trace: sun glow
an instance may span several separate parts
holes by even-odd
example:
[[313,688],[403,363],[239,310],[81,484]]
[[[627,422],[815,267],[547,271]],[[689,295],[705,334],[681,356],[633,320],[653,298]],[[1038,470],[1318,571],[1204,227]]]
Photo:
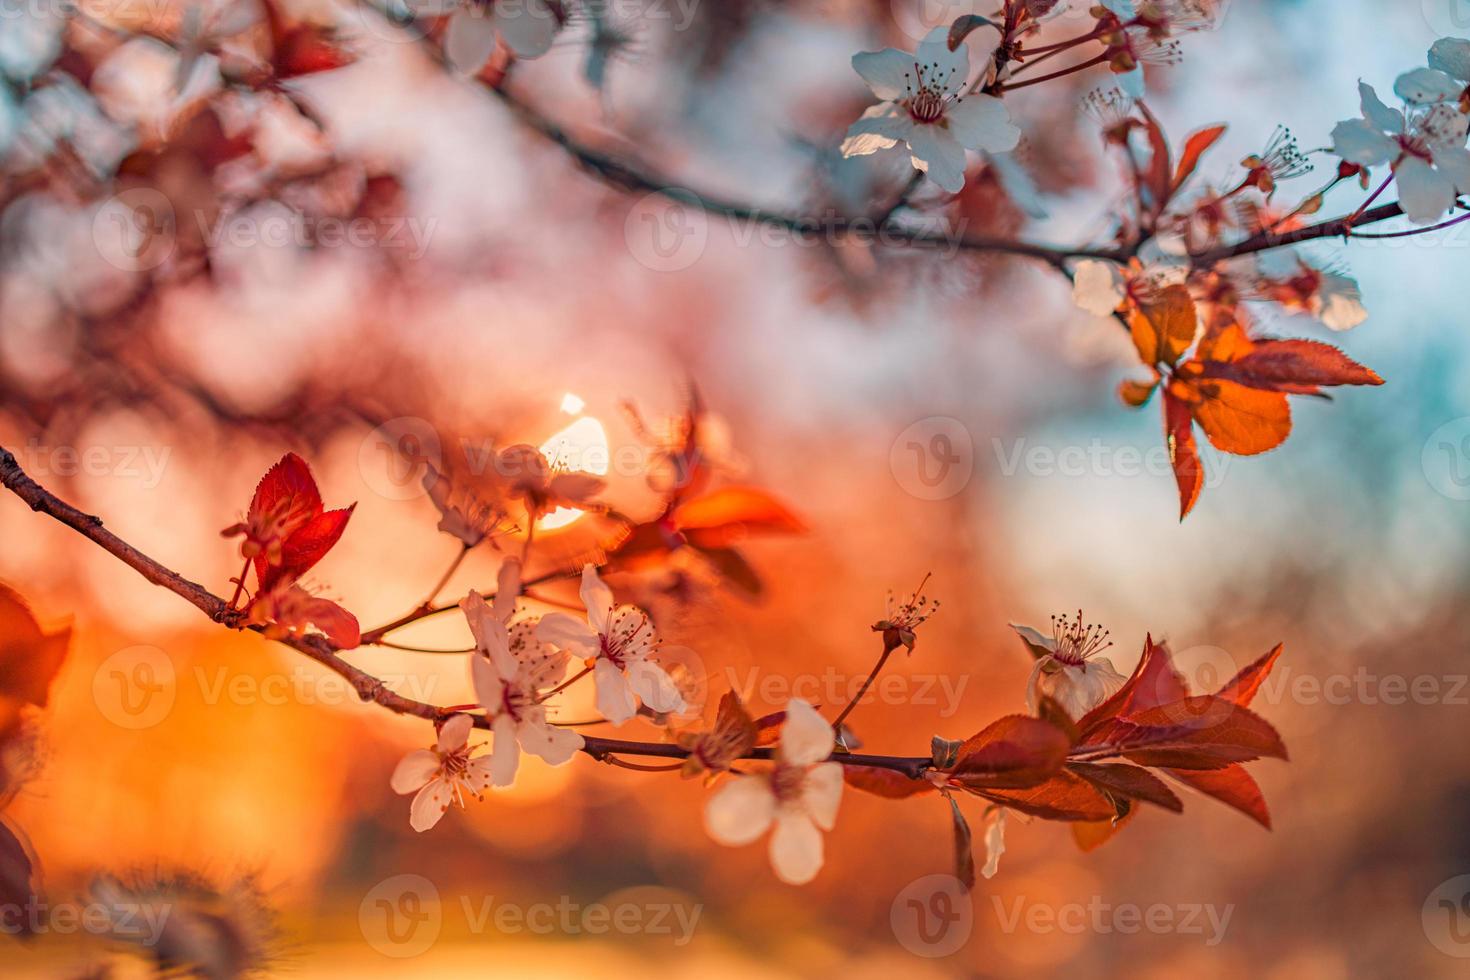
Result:
[[[609,468],[609,445],[606,431],[602,423],[594,417],[583,415],[553,435],[538,448],[553,470],[585,472],[600,476],[607,475]],[[537,529],[544,531],[554,530],[571,525],[583,515],[584,511],[578,508],[559,507],[538,520]],[[584,401],[574,394],[566,393],[561,403],[562,411],[576,415],[585,407]]]

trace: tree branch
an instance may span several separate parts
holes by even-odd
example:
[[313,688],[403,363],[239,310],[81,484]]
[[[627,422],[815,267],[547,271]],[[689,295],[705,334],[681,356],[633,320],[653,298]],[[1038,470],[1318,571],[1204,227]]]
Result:
[[[36,511],[45,514],[83,535],[152,582],[188,600],[213,620],[233,628],[245,628],[264,635],[299,652],[349,681],[361,699],[399,714],[435,721],[452,712],[435,705],[402,696],[388,688],[384,681],[345,660],[329,638],[316,634],[300,636],[272,634],[267,626],[241,624],[241,613],[229,609],[224,599],[170,569],[107,530],[99,518],[86,514],[47,490],[26,474],[12,453],[0,445],[0,483]],[[597,760],[613,755],[629,755],[683,760],[690,752],[671,743],[642,742],[586,736],[582,751]],[[834,754],[831,759],[850,765],[892,769],[917,780],[932,763],[932,758],[845,754]],[[771,759],[771,749],[756,749],[741,758],[755,760]],[[476,727],[489,730],[490,722],[483,716],[473,716]]]

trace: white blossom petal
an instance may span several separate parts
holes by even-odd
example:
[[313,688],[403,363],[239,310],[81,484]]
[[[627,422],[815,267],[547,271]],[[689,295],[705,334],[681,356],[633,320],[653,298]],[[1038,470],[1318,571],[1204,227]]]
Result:
[[1317,317],[1328,328],[1337,331],[1348,330],[1364,322],[1369,315],[1361,300],[1361,294],[1357,283],[1349,277],[1330,273],[1323,273],[1319,294],[1320,307]]
[[1005,850],[1004,832],[1006,811],[1002,808],[997,808],[988,813],[984,837],[986,852],[986,860],[981,872],[982,877],[990,880],[997,872],[1000,859]]
[[500,715],[504,706],[505,682],[508,678],[504,677],[489,660],[475,653],[470,659],[470,674],[472,686],[478,702],[492,718]]
[[805,813],[785,811],[778,815],[769,846],[770,860],[778,878],[788,884],[799,885],[809,883],[821,869],[824,859],[822,834]]
[[495,21],[478,7],[469,6],[458,9],[450,17],[445,39],[445,53],[451,64],[459,71],[467,75],[476,74],[489,59],[495,48],[497,35]]
[[521,593],[521,562],[517,559],[511,558],[502,563],[497,576],[497,587],[492,607],[493,614],[500,622],[508,624],[515,611],[518,599]]
[[1395,94],[1408,103],[1418,105],[1433,104],[1451,100],[1457,100],[1464,86],[1444,73],[1430,68],[1417,68],[1401,75],[1396,80],[1394,86]]
[[1001,100],[984,94],[977,94],[965,97],[950,106],[944,117],[954,138],[964,147],[994,153],[1008,152],[1017,146],[1022,131],[1010,121],[1009,113]]
[[1340,121],[1332,131],[1333,152],[1347,162],[1368,166],[1377,166],[1388,162],[1395,157],[1399,149],[1397,143],[1365,119]]
[[893,103],[883,102],[869,107],[850,127],[840,149],[843,157],[864,156],[894,146],[897,142],[906,140],[913,127],[913,123],[907,112]]
[[453,800],[453,791],[449,781],[441,777],[433,780],[424,786],[413,799],[410,808],[410,822],[413,829],[418,832],[425,832],[437,824]]
[[963,189],[966,164],[965,151],[949,132],[934,125],[918,125],[913,127],[907,141],[916,167],[925,171],[932,180],[947,192],[956,193]]
[[786,764],[797,766],[806,766],[825,761],[833,750],[835,739],[831,726],[808,702],[798,697],[788,701],[779,739],[778,756]]
[[583,736],[570,729],[553,726],[544,721],[524,723],[518,728],[518,736],[522,749],[553,766],[559,766],[568,762],[586,744]]
[[[1122,303],[1126,295],[1124,275],[1121,268],[1115,263],[1103,260],[1086,259],[1079,262],[1075,268],[1073,284],[1073,301],[1079,308],[1098,316],[1110,316]],[[1029,630],[1043,643],[1054,649],[1055,643],[1048,637],[1043,637],[1034,630]]]
[[539,641],[587,655],[595,654],[600,648],[600,634],[589,624],[564,613],[549,613],[542,617],[536,628],[535,636]]
[[1470,40],[1459,38],[1441,38],[1432,45],[1428,53],[1428,63],[1429,67],[1445,73],[1454,78],[1464,81],[1470,81]]
[[635,716],[637,709],[637,702],[627,678],[617,666],[605,658],[600,658],[595,665],[593,674],[596,691],[596,708],[607,720],[615,725],[621,725]]
[[741,846],[756,840],[770,827],[776,813],[776,799],[766,778],[757,776],[742,776],[733,778],[711,795],[705,807],[705,826],[710,837],[719,843],[729,846]]
[[877,98],[885,100],[896,100],[904,96],[914,69],[915,57],[909,53],[891,48],[879,51],[858,53],[851,58],[852,67],[867,84]]
[[1385,132],[1400,133],[1404,130],[1405,122],[1402,112],[1388,107],[1379,99],[1373,87],[1360,81],[1359,86],[1361,111],[1364,118],[1377,129]]
[[630,686],[644,704],[657,712],[683,712],[686,706],[677,686],[673,680],[662,667],[648,660],[639,660],[629,664],[626,674]]
[[551,48],[560,25],[546,0],[513,0],[509,3],[498,0],[495,4],[495,24],[504,40],[517,55],[523,58],[534,58],[544,54]]
[[510,653],[507,629],[503,621],[496,617],[492,609],[478,592],[471,591],[461,603],[461,608],[465,614],[479,650],[488,656],[502,677],[508,678],[514,675],[516,667],[514,660]]
[[438,746],[440,751],[444,753],[462,750],[467,745],[468,737],[473,726],[473,718],[466,714],[455,714],[440,727],[438,738]]
[[1434,222],[1453,206],[1455,199],[1455,185],[1449,176],[1437,170],[1421,158],[1409,155],[1405,157],[1395,168],[1400,204],[1406,216],[1415,224],[1426,224]]
[[944,92],[953,93],[961,91],[968,81],[969,67],[968,47],[964,43],[951,52],[948,45],[949,28],[945,25],[933,28],[918,46],[914,58],[925,71],[924,83],[931,87],[942,81]]
[[608,635],[611,615],[614,605],[614,597],[611,589],[601,579],[595,566],[589,563],[584,565],[580,590],[580,597],[586,609],[589,623],[599,634]]
[[802,784],[802,802],[812,821],[823,830],[831,830],[834,826],[844,783],[842,765],[834,762],[816,764],[808,772]]
[[440,767],[439,757],[433,751],[421,749],[410,753],[401,759],[391,776],[390,785],[394,792],[403,795],[417,791],[434,778]]
[[496,717],[492,726],[494,741],[491,756],[491,771],[493,784],[498,787],[507,787],[513,784],[519,763],[520,750],[517,738],[516,723],[507,713]]
[[1452,180],[1459,192],[1470,193],[1470,150],[1459,146],[1437,148],[1434,153],[1434,165]]
[[1146,82],[1143,68],[1141,64],[1128,71],[1116,75],[1116,82],[1119,89],[1134,100],[1143,100],[1146,95]]

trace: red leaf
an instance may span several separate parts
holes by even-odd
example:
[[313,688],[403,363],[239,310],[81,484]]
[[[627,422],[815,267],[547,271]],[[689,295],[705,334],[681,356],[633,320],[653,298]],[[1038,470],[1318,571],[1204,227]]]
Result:
[[1194,789],[1212,797],[1240,811],[1270,830],[1271,824],[1270,814],[1262,792],[1252,776],[1241,765],[1233,764],[1214,770],[1187,770],[1165,769],[1169,776]]
[[1138,108],[1145,119],[1146,131],[1151,150],[1149,165],[1142,175],[1142,185],[1151,193],[1150,210],[1156,215],[1162,213],[1172,194],[1171,166],[1170,151],[1162,127],[1146,105],[1140,102]]
[[1003,717],[969,739],[960,748],[956,762],[950,771],[952,779],[969,787],[1021,788],[1041,783],[1059,770],[1070,748],[1070,741],[1066,733],[1042,719],[1021,715]]
[[1264,756],[1286,759],[1287,753],[1278,733],[1268,722],[1247,708],[1211,695],[1201,695],[1153,708],[1112,721],[1094,736],[1094,742],[1114,747],[1127,759],[1144,765],[1191,769],[1219,768],[1228,763],[1247,761]]
[[1197,167],[1202,155],[1222,137],[1226,130],[1226,126],[1222,124],[1204,128],[1193,133],[1187,139],[1173,179],[1172,191],[1176,193]]
[[1077,821],[1070,824],[1074,840],[1083,852],[1090,852],[1108,841],[1132,819],[1136,811],[1130,810],[1127,814],[1113,819],[1094,821]]
[[1292,394],[1317,394],[1321,386],[1354,385],[1382,385],[1384,380],[1373,371],[1353,360],[1331,345],[1314,340],[1254,340],[1250,352],[1224,363],[1209,361],[1203,363],[1203,376],[1234,381],[1249,387]]
[[270,566],[266,555],[258,555],[255,560],[257,574],[260,578],[262,591],[268,590],[280,581],[298,578],[320,561],[340,538],[355,507],[355,503],[347,508],[320,513],[285,539],[281,553],[281,564]]
[[1216,693],[1216,697],[1233,702],[1242,706],[1248,706],[1283,652],[1283,644],[1278,644],[1265,655],[1242,670]]
[[947,798],[951,809],[955,857],[955,876],[967,890],[973,889],[976,879],[971,830],[957,802],[952,795]]
[[1193,431],[1193,417],[1187,405],[1166,391],[1163,395],[1165,439],[1180,498],[1180,521],[1184,519],[1196,503],[1204,483],[1204,473]]
[[692,544],[706,548],[726,547],[743,539],[751,533],[772,533],[781,534],[802,533],[807,529],[802,521],[770,494],[760,488],[732,485],[683,502],[673,512],[672,519],[677,529],[684,532]]
[[[1146,636],[1143,653],[1133,672],[1121,687],[1110,697],[1083,716],[1076,724],[1084,743],[1089,742],[1105,723],[1128,710],[1140,710],[1157,705],[1160,701],[1141,695],[1135,703],[1135,693],[1141,685],[1158,693],[1168,689],[1167,675],[1179,676],[1173,668],[1166,644],[1153,642],[1150,634]],[[1183,692],[1183,681],[1179,680],[1179,689]]]
[[47,705],[49,689],[66,656],[71,632],[69,627],[46,635],[19,594],[0,584],[0,695],[42,707]]
[[1070,763],[1067,769],[1103,790],[1115,796],[1149,802],[1173,812],[1182,812],[1183,804],[1162,780],[1140,767],[1118,763]]
[[0,902],[5,910],[15,910],[21,914],[6,914],[5,925],[17,938],[28,939],[35,935],[32,916],[25,914],[25,910],[44,909],[40,901],[32,857],[27,847],[7,824],[0,822]]
[[264,519],[272,516],[279,522],[281,531],[287,535],[322,512],[323,504],[317,485],[306,462],[293,452],[288,453],[269,470],[258,484],[250,506],[249,514],[252,519]]
[[1168,385],[1166,393],[1186,403],[1213,446],[1224,452],[1240,455],[1256,455],[1273,449],[1287,438],[1291,430],[1290,410],[1285,393],[1248,386],[1227,379],[1205,378],[1186,380],[1177,376]]
[[844,781],[854,788],[871,794],[890,799],[902,799],[936,791],[937,787],[927,779],[912,779],[897,771],[867,766],[843,765]]
[[962,788],[978,796],[1042,819],[1094,821],[1113,818],[1117,811],[1115,805],[1088,782],[1069,772],[1063,770],[1046,781],[1032,787],[1017,789]]

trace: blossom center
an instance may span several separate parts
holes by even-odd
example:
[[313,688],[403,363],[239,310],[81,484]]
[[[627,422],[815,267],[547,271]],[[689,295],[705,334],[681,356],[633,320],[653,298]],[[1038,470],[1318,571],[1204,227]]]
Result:
[[918,123],[931,124],[940,121],[951,103],[961,101],[963,97],[949,93],[949,85],[954,69],[940,71],[936,62],[925,65],[915,62],[913,72],[905,72],[907,94],[903,102],[913,120]]
[[1065,616],[1052,618],[1054,649],[1052,656],[1054,660],[1070,667],[1083,667],[1088,658],[1111,645],[1108,637],[1110,632],[1098,624],[1084,623],[1081,610],[1079,608],[1075,620]]

